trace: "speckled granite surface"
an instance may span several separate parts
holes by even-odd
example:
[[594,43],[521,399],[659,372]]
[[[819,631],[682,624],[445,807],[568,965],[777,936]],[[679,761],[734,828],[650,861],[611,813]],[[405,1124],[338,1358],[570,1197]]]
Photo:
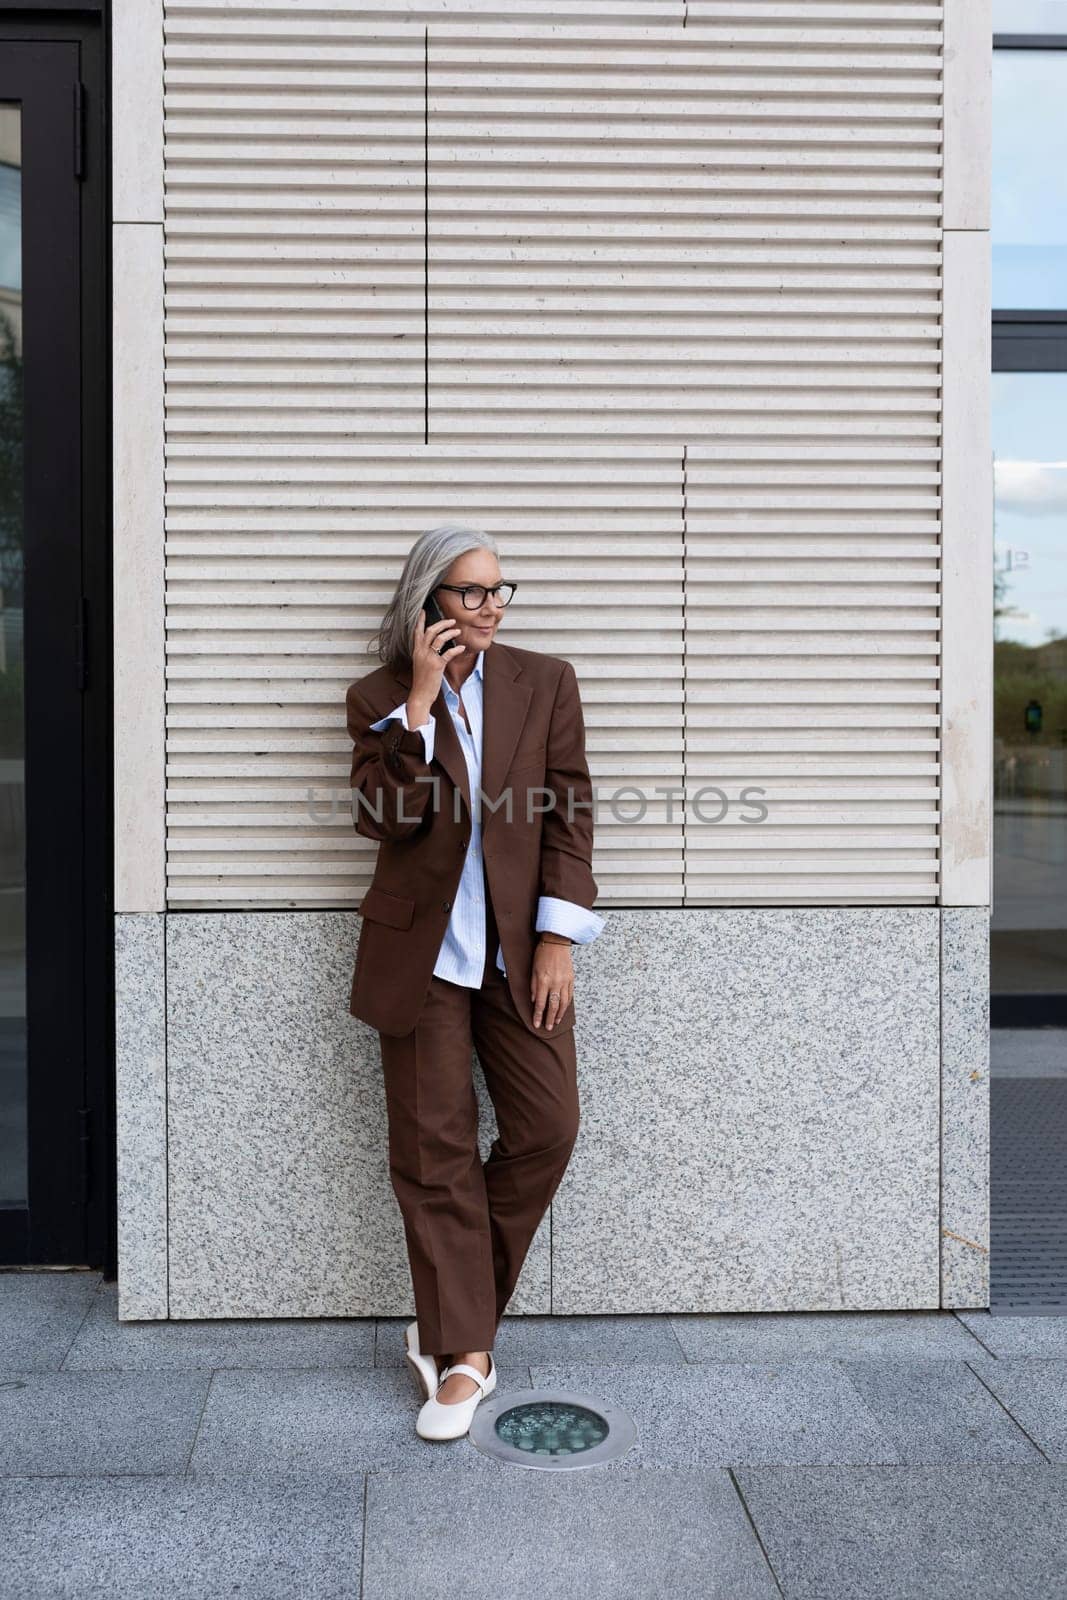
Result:
[[990,1222],[989,1209],[989,907],[946,908],[942,909],[942,1064],[941,1305],[956,1308],[981,1308],[989,1305]]
[[[388,1177],[386,1112],[377,1033],[346,1010],[359,917],[353,913],[170,914],[168,926],[167,1005],[169,1035],[170,1311],[172,1317],[413,1315],[414,1305],[400,1216]],[[544,1218],[510,1308],[515,1311],[548,1311],[548,1217]],[[480,1073],[483,1158],[496,1131]]]
[[167,1277],[167,1133],[165,991],[165,919],[161,913],[136,913],[115,917],[117,1216],[117,1240],[120,1269],[118,1312],[120,1319],[160,1320],[168,1316]]
[[939,913],[936,908],[692,908],[612,912],[610,928],[588,951],[577,989],[583,1132],[553,1204],[553,1308],[555,1312],[772,1311],[932,1307],[938,1302]]
[[[938,1306],[942,1275],[953,1305],[985,1305],[984,1283],[964,1247],[941,1260],[940,1190],[957,1221],[980,1222],[988,1207],[983,1139],[984,1094],[967,1076],[983,1051],[984,911],[945,912],[945,961],[939,908],[713,908],[610,910],[603,936],[577,953],[576,1031],[583,1119],[576,1150],[526,1264],[509,1312],[583,1313],[904,1309]],[[153,1116],[132,1119],[120,1171],[120,1207],[155,1244],[147,1251],[128,1226],[119,1264],[127,1315],[162,1316],[160,1223],[169,1203],[169,1313],[170,1317],[409,1316],[414,1310],[400,1218],[388,1178],[385,1112],[377,1034],[346,1011],[359,916],[348,912],[170,913],[166,941],[168,1198],[161,1142],[161,933],[153,965],[147,927],[122,929],[124,1037],[146,1039],[143,1078]],[[474,1059],[485,1156],[496,1128],[480,1071]],[[941,988],[945,984],[946,1127],[942,1128]]]

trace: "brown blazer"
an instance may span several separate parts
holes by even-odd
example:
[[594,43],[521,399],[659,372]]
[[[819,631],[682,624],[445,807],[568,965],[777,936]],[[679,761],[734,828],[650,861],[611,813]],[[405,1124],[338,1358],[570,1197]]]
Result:
[[[379,733],[369,727],[404,701],[411,686],[411,667],[396,674],[384,664],[347,688],[347,726],[354,745],[350,778],[356,830],[380,843],[373,878],[358,909],[362,917],[350,996],[349,1012],[387,1035],[401,1036],[414,1028],[425,1000],[461,876],[472,827],[467,767],[442,687],[431,708],[436,724],[433,761],[425,762],[422,735],[395,719]],[[534,1028],[529,990],[539,895],[555,896],[592,909],[598,892],[591,865],[593,839],[592,788],[585,752],[585,732],[576,673],[567,660],[493,639],[483,662],[482,851],[510,991],[519,1015],[534,1034],[546,1035],[545,1022]],[[551,1031],[552,1038],[575,1025],[573,1000]],[[528,821],[526,789],[542,784],[554,795],[533,794]],[[511,817],[505,804],[491,808],[511,788]],[[568,820],[568,790],[573,793],[573,820]]]

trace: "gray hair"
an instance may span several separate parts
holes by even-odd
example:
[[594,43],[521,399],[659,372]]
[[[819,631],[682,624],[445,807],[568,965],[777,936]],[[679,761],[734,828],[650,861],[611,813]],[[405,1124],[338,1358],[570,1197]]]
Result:
[[496,540],[482,530],[455,523],[446,523],[423,532],[409,551],[394,593],[385,613],[378,632],[368,645],[368,650],[378,654],[379,659],[395,671],[410,664],[412,643],[421,610],[431,589],[442,581],[453,562],[471,548],[484,548],[499,556]]

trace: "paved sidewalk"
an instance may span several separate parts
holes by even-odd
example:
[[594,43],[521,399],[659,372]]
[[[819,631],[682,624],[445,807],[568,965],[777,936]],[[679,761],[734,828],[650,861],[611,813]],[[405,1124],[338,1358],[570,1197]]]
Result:
[[390,1600],[511,1600],[511,1596],[694,1600],[909,1596],[1067,1598],[1067,1319],[931,1312],[544,1318],[506,1317],[497,1344],[500,1389],[567,1383],[621,1404],[637,1421],[638,1442],[618,1463],[557,1475],[490,1460],[467,1440],[427,1443],[413,1433],[420,1396],[400,1353],[404,1319],[118,1324],[115,1286],[88,1272],[2,1272],[0,1276],[0,1589],[3,1600],[91,1596],[194,1600],[224,1596]]

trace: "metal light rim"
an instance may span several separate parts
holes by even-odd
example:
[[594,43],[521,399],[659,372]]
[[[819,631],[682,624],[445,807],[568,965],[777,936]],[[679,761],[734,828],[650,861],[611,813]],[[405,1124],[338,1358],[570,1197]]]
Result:
[[[595,1395],[575,1390],[529,1388],[494,1394],[478,1405],[468,1431],[470,1442],[485,1454],[507,1463],[537,1470],[568,1471],[597,1467],[619,1458],[633,1447],[637,1437],[636,1423],[627,1412]],[[607,1437],[587,1450],[557,1458],[536,1455],[523,1451],[501,1439],[496,1432],[496,1422],[502,1414],[529,1404],[580,1406],[602,1418],[608,1427]]]

